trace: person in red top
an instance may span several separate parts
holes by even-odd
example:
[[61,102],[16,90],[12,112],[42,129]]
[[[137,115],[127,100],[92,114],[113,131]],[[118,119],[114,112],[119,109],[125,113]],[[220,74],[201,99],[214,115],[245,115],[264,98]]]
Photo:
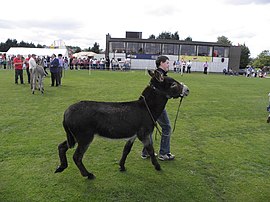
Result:
[[23,62],[22,58],[20,54],[18,54],[17,57],[16,56],[13,60],[13,63],[15,71],[15,84],[18,84],[18,77],[20,77],[20,80],[21,84],[24,84],[23,79]]
[[28,82],[30,85],[30,76],[29,65],[29,61],[31,57],[31,54],[29,54],[27,58],[26,58],[24,62],[26,66],[26,70],[28,78]]

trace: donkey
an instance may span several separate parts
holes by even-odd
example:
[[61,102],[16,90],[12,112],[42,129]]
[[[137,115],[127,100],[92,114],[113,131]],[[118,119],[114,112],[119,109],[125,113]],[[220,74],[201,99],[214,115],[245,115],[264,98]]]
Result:
[[30,77],[31,75],[31,81],[30,83],[32,94],[34,94],[36,87],[36,82],[38,82],[38,89],[40,90],[43,95],[44,93],[44,79],[46,75],[46,73],[45,73],[43,65],[44,64],[43,60],[45,59],[40,59],[38,60],[37,61],[37,65],[35,69],[34,68],[33,72],[29,72],[31,73]]
[[157,119],[164,109],[168,99],[173,98],[183,97],[188,95],[189,91],[188,87],[167,76],[163,76],[163,74],[158,71],[153,72],[149,70],[148,72],[151,77],[150,85],[145,88],[138,100],[127,102],[107,102],[81,101],[70,106],[64,113],[63,126],[67,136],[67,140],[58,145],[58,149],[61,165],[56,169],[55,173],[64,171],[68,166],[66,154],[67,150],[74,147],[76,143],[79,143],[73,156],[74,161],[81,173],[81,175],[90,179],[94,179],[95,177],[92,173],[88,172],[82,161],[83,156],[91,142],[92,142],[95,134],[108,138],[115,139],[128,139],[124,147],[121,160],[119,161],[120,171],[126,171],[125,164],[127,156],[131,150],[136,137],[142,142],[151,158],[151,161],[156,170],[162,170],[154,154],[154,150],[153,146],[150,142],[150,135],[153,131]]

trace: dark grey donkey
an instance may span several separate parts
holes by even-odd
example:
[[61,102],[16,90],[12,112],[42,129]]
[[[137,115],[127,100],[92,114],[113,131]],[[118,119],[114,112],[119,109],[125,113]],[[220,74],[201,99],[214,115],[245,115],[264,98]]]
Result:
[[66,152],[69,148],[73,148],[77,142],[78,145],[74,154],[73,159],[80,171],[82,176],[94,179],[95,177],[92,173],[88,172],[82,161],[83,156],[93,139],[95,134],[108,138],[115,139],[128,139],[124,147],[121,159],[119,163],[120,167],[120,171],[126,171],[125,164],[127,156],[131,150],[136,137],[143,143],[151,158],[152,163],[156,170],[162,170],[154,154],[154,149],[152,144],[150,144],[150,135],[154,128],[156,120],[164,109],[169,98],[177,98],[187,96],[189,92],[188,87],[167,76],[164,76],[157,71],[148,71],[149,75],[152,77],[149,86],[146,87],[138,100],[129,102],[106,102],[84,101],[79,102],[72,105],[64,112],[63,126],[67,136],[67,140],[58,145],[60,161],[61,163],[54,173],[61,172],[68,167]]

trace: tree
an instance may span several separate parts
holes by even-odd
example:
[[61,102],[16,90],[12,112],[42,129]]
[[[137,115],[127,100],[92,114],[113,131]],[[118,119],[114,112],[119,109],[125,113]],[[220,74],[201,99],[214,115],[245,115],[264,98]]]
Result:
[[[8,40],[4,43],[0,43],[0,51],[3,52],[7,52],[10,48],[11,47],[25,47],[36,48],[35,44],[22,41],[19,44],[16,39],[6,39]],[[43,48],[47,46],[43,45],[38,44],[37,47],[39,48]]]
[[68,51],[73,54],[73,53],[77,53],[82,51],[80,47],[76,46],[67,46]]
[[4,43],[1,43],[0,46],[0,51],[3,52],[7,52],[8,51],[10,47],[17,47],[18,46],[17,41],[16,39],[6,39],[8,40]]
[[163,32],[160,34],[159,35],[156,39],[166,39],[179,40],[179,37],[178,32],[176,32],[173,34],[170,32]]
[[91,49],[91,47],[90,46],[87,50],[86,48],[85,51],[90,51],[94,52],[98,54],[103,51],[101,50],[103,49],[98,48],[100,47],[98,43],[96,41]]
[[232,45],[232,43],[228,38],[224,36],[219,36],[221,37],[217,37],[217,43],[220,43],[224,45]]
[[188,37],[183,41],[192,41],[192,39],[189,35],[189,37]]
[[254,60],[252,65],[257,68],[258,68],[266,66],[270,66],[270,54],[269,50],[265,50],[261,52]]
[[155,35],[151,34],[148,39],[156,39]]
[[250,51],[248,47],[244,44],[245,45],[241,45],[241,52],[240,63],[240,67],[245,68],[249,63],[250,65],[251,60],[250,55]]
[[37,44],[37,46],[35,47],[40,48],[45,48],[46,46],[45,45]]
[[175,40],[179,40],[179,35],[177,30],[173,35],[172,33],[172,39]]

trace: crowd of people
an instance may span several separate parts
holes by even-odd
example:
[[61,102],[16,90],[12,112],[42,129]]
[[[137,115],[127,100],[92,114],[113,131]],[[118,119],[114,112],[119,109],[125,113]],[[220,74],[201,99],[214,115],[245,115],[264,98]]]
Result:
[[251,66],[248,66],[248,67],[244,69],[240,69],[237,73],[235,70],[234,72],[230,67],[228,71],[227,68],[224,68],[223,70],[223,74],[226,75],[236,76],[241,75],[251,78],[253,77],[264,78],[267,76],[268,68],[266,67],[259,68],[255,68]]
[[[45,57],[46,56],[41,56],[34,57],[35,62],[39,65],[43,67],[46,76],[50,75],[49,74],[47,70],[48,69],[50,70],[51,78],[51,86],[57,86],[61,85],[61,81],[63,70],[68,68],[68,59],[67,57],[63,57],[60,53],[57,57],[54,53],[53,55]],[[11,56],[8,60],[5,56],[3,57],[2,55],[2,61],[9,61],[5,63],[4,69],[14,69],[15,71],[15,84],[22,83],[20,84],[25,84],[25,82],[23,76],[23,70],[25,70],[27,74],[27,81],[29,85],[31,81],[31,72],[29,66],[29,62],[33,56],[35,56],[35,54],[29,54],[26,58],[19,54],[15,55],[17,56]]]
[[[173,68],[175,73],[180,73],[182,76],[184,72],[185,73],[191,73],[192,63],[189,59],[186,63],[186,61],[182,59],[181,61],[179,60],[177,60],[173,62]],[[207,61],[203,63],[203,73],[206,74],[208,73],[208,63]]]
[[98,59],[93,57],[87,57],[81,58],[71,57],[69,62],[69,66],[71,70],[76,69],[74,70],[85,69],[89,69],[111,70],[129,70],[130,68],[130,60],[126,59],[124,61],[120,61],[115,58],[112,58],[110,61],[109,57],[103,58]]
[[[39,56],[35,57],[35,61],[44,68],[47,77],[49,74],[47,70],[49,69],[50,74],[51,78],[51,86],[60,86],[63,74],[63,70],[68,70],[66,69],[75,70],[85,69],[116,70],[130,70],[130,60],[127,59],[123,61],[119,61],[118,59],[112,58],[110,61],[109,57],[97,59],[93,57],[78,58],[74,57],[68,58],[69,57],[64,57],[60,54],[56,55],[54,54],[50,56]],[[15,84],[19,83],[24,84],[25,82],[23,76],[23,71],[25,70],[27,74],[27,81],[29,85],[31,80],[31,75],[29,69],[29,61],[32,55],[31,53],[26,57],[20,54],[11,56],[6,56],[6,54],[0,54],[0,68],[7,69],[15,69]]]
[[192,62],[189,60],[187,63],[186,61],[182,59],[181,61],[179,60],[174,61],[173,64],[173,68],[175,73],[181,73],[179,74],[183,75],[183,73],[191,73]]

